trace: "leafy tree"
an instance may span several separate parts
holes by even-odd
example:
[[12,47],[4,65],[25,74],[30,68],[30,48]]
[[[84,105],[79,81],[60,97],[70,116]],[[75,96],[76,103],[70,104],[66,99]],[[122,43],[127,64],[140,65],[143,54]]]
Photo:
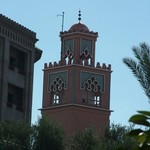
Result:
[[30,126],[25,124],[21,122],[7,121],[0,124],[0,150],[6,150],[4,149],[10,150],[8,149],[13,150],[11,149],[18,150],[25,150],[29,148],[30,142]]
[[31,142],[33,142],[32,146],[32,150],[49,150],[47,149],[54,150],[63,150],[64,148],[64,134],[63,130],[60,125],[56,122],[53,121],[48,118],[47,119],[44,115],[40,120],[39,118],[38,124],[33,126],[34,133],[33,134],[34,140]]
[[0,150],[49,150],[47,149],[56,150],[63,150],[64,148],[64,137],[63,130],[59,125],[59,124],[53,121],[52,121],[45,117],[41,117],[43,118],[39,119],[37,124],[35,125],[30,126],[21,122],[14,122],[12,121],[8,122],[4,122],[0,124]]
[[[150,100],[150,49],[148,45],[144,43],[140,44],[140,47],[133,47],[133,49],[132,49],[136,58],[137,58],[137,61],[134,60],[130,58],[124,58],[123,61],[132,71],[135,76],[141,85],[145,93],[149,100]],[[146,150],[150,149],[150,111],[138,111],[138,114],[132,116],[129,120],[131,122],[135,124],[140,125],[147,128],[144,130],[140,128],[134,129],[133,130],[129,132],[129,135],[135,138],[139,145],[138,149]]]
[[66,147],[66,150],[128,150],[128,149],[130,150],[137,146],[137,144],[133,138],[128,136],[127,133],[132,129],[131,127],[123,126],[119,124],[111,124],[105,131],[103,136],[98,134],[95,130],[91,129],[87,129],[82,131],[77,132],[71,136]]
[[131,138],[126,134],[132,129],[131,127],[123,126],[120,124],[116,124],[112,123],[110,127],[106,129],[106,130],[102,139],[101,140],[100,144],[99,145],[99,149],[106,150],[120,150],[118,149],[125,150],[129,150],[127,149],[131,150],[134,146],[135,147],[136,144],[133,138]]
[[73,134],[69,139],[68,145],[66,146],[68,150],[93,150],[95,146],[96,146],[98,142],[98,138],[96,132],[95,133],[94,129],[88,128],[82,131],[78,131]]
[[138,125],[145,127],[144,129],[140,128],[140,127],[136,129],[131,130],[129,133],[130,136],[135,138],[137,142],[139,145],[139,147],[137,147],[137,150],[139,149],[146,150],[150,149],[150,112],[148,111],[138,111],[138,114],[132,116],[129,120],[131,122]]

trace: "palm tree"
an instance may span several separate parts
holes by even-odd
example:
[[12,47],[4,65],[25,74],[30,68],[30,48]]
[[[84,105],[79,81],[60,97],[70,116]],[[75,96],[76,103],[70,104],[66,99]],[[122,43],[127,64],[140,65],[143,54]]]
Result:
[[[132,71],[135,76],[141,85],[146,95],[149,99],[150,101],[150,50],[149,46],[145,43],[141,43],[139,47],[133,47],[132,49],[136,58],[137,58],[137,61],[131,58],[124,58],[123,61]],[[150,111],[138,111],[138,114],[131,116],[131,119],[130,117],[129,122],[131,122],[137,125],[139,125],[145,127],[145,130],[144,130],[140,128],[134,129],[129,132],[129,135],[135,139],[139,145],[139,148],[136,149],[141,149],[145,150],[150,149]]]
[[134,54],[137,59],[137,61],[131,58],[123,58],[123,62],[129,67],[137,79],[140,83],[146,95],[149,99],[150,101],[150,50],[149,46],[145,43],[141,43],[139,47],[133,47],[132,50]]

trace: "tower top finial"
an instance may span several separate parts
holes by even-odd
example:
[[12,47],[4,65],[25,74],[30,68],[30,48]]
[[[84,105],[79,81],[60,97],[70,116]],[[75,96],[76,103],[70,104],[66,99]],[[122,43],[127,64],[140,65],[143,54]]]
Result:
[[79,18],[78,19],[80,24],[81,18],[81,12],[79,8],[79,15],[78,13]]

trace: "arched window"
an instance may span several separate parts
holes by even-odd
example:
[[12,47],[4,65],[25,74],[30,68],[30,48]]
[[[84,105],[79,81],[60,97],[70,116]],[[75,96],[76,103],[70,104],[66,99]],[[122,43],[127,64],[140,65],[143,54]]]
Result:
[[50,96],[51,94],[50,99],[50,104],[54,105],[59,104],[61,104],[63,99],[64,94],[63,90],[64,92],[65,87],[65,83],[58,75],[52,83],[50,87]]
[[100,96],[101,93],[100,92],[100,87],[99,82],[94,78],[96,77],[91,76],[90,78],[86,80],[83,84],[83,90],[84,88],[83,95],[83,103],[86,103],[92,105],[100,106],[100,99],[101,101]]

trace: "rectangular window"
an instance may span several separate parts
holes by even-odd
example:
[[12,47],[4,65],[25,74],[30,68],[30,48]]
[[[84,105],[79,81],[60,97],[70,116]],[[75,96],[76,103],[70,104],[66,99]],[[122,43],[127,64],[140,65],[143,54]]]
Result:
[[61,90],[60,92],[51,92],[51,104],[54,105],[61,104],[62,102],[63,97],[62,99],[63,94]]
[[100,96],[95,96],[94,99],[94,104],[98,106],[100,106]]
[[23,111],[23,89],[11,84],[8,84],[8,91],[7,102],[7,106],[11,108],[13,107],[14,104],[16,106],[16,110],[21,111]]
[[59,104],[60,99],[58,95],[54,94],[53,103],[54,104]]
[[19,73],[24,75],[26,70],[26,53],[20,50],[19,49],[12,46],[10,46],[10,50],[9,63],[9,69],[14,70],[12,71],[17,71]]
[[13,102],[14,100],[13,101],[14,97],[14,94],[10,93],[8,93],[8,98],[7,105],[8,107],[12,107]]
[[95,92],[91,91],[86,91],[86,95],[85,93],[83,100],[83,103],[91,105],[100,106],[100,99],[101,101],[99,94],[98,96]]

